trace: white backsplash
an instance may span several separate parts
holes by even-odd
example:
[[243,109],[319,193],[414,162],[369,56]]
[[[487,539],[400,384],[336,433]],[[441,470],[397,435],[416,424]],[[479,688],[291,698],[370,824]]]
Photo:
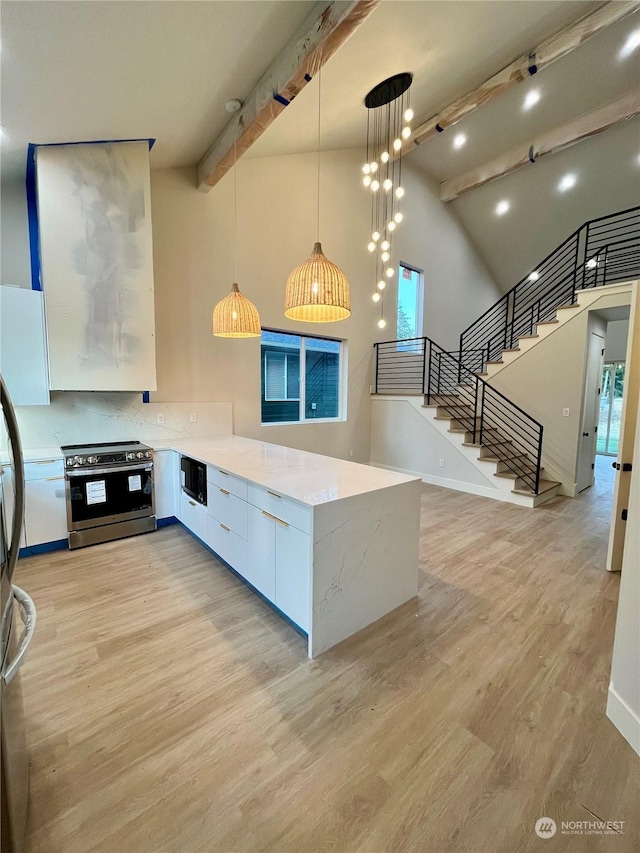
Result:
[[[50,406],[17,406],[16,411],[24,449],[51,447],[70,444],[128,440],[144,441],[163,438],[218,437],[232,434],[232,403],[222,402],[143,403],[141,393],[57,392],[52,392]],[[158,415],[164,415],[164,424],[157,424]],[[198,417],[195,423],[189,420],[193,412]]]

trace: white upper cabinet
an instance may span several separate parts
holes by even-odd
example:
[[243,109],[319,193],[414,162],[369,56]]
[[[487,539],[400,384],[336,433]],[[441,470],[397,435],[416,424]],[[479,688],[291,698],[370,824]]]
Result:
[[111,391],[139,391],[156,389],[154,307],[149,156],[147,141],[117,143],[45,146],[36,149],[36,176],[40,252],[48,337],[50,386],[51,390]]
[[0,286],[0,371],[4,378],[14,405],[46,405],[50,403],[44,318],[43,292],[11,286]]

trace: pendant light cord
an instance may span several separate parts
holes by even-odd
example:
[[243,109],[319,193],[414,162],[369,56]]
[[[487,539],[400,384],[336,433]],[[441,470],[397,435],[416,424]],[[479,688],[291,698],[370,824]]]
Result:
[[234,281],[237,282],[238,278],[237,270],[238,268],[238,251],[237,228],[237,146],[238,126],[237,124],[234,139]]
[[317,242],[320,242],[320,168],[321,134],[321,69],[318,70],[318,117],[317,158]]

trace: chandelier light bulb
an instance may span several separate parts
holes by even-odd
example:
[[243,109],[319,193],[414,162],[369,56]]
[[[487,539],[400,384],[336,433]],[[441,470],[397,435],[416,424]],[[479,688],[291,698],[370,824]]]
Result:
[[377,324],[380,329],[382,329],[386,327],[386,320],[383,318],[381,318],[378,322],[378,324]]
[[373,252],[375,250],[376,246],[375,242],[371,241],[370,240],[367,247],[369,252]]
[[370,164],[366,163],[362,166],[362,170],[363,174],[367,175],[371,172]]
[[390,267],[387,267],[385,275],[386,273],[387,278],[389,278],[393,277],[394,273],[394,269]]
[[398,151],[400,150],[402,146],[402,142],[400,138],[396,138],[393,143],[393,147],[394,151]]
[[392,187],[393,185],[391,179],[388,178],[383,181],[383,185],[384,190],[388,192]]
[[363,185],[368,188],[371,183],[371,178],[368,174],[363,177]]
[[381,248],[384,252],[385,251],[389,250],[390,246],[390,242],[388,240],[384,240],[381,244]]
[[409,138],[411,134],[411,130],[409,126],[405,126],[402,130],[402,134],[401,134],[403,139],[407,139]]
[[404,119],[406,122],[410,122],[413,118],[414,116],[414,112],[411,108],[407,108],[404,113]]
[[396,226],[396,224],[394,220],[390,220],[388,224],[387,225],[388,230],[392,232],[395,230]]
[[378,165],[377,161],[372,161],[370,165],[371,171],[373,173],[377,172],[378,169]]
[[380,157],[381,161],[386,164],[389,161],[390,157],[389,153],[385,150],[386,151],[383,151]]
[[394,219],[397,224],[401,223],[403,219],[403,214],[399,211],[394,215]]
[[372,240],[376,242],[379,240],[381,235],[380,234],[377,230],[372,233]]
[[377,286],[379,290],[384,290],[386,286],[386,282],[382,279],[378,281]]
[[405,194],[405,189],[401,186],[400,186],[395,190],[395,194],[398,199],[402,198]]
[[381,254],[381,260],[385,263],[389,260],[390,256],[389,252],[386,252],[386,251]]
[[377,303],[378,302],[379,302],[381,298],[380,293],[376,292],[374,292],[372,296],[372,300]]
[[375,192],[379,189],[379,185],[380,186],[378,181],[374,179],[371,183],[371,189],[374,193]]

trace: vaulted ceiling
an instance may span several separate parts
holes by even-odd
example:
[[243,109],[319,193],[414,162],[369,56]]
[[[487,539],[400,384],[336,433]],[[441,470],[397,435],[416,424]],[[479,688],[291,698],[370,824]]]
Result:
[[[322,4],[292,0],[217,2],[112,0],[5,0],[0,4],[3,138],[0,151],[3,180],[23,174],[27,143],[153,137],[152,169],[195,164],[230,120],[223,106],[229,98],[245,99],[266,70],[307,19],[323,8]],[[411,97],[416,120],[426,119],[556,32],[605,5],[601,2],[516,0],[384,0],[322,70],[322,148],[364,147],[367,120],[362,98],[373,85],[395,72],[410,70],[414,75]],[[635,119],[449,202],[500,284],[508,287],[586,218],[637,203],[640,193],[640,129]],[[640,87],[640,49],[622,58],[620,50],[631,32],[640,32],[640,11],[601,32],[563,58],[407,154],[434,186],[482,165],[507,150]],[[249,151],[250,158],[316,150],[317,76],[291,103]],[[568,171],[575,175],[575,187],[561,194],[557,184]],[[541,98],[529,111],[523,109],[524,95],[535,87]],[[509,214],[499,217],[494,213],[498,200],[510,202]],[[455,135],[467,137],[462,148],[452,146]],[[356,174],[353,191],[363,191]]]

